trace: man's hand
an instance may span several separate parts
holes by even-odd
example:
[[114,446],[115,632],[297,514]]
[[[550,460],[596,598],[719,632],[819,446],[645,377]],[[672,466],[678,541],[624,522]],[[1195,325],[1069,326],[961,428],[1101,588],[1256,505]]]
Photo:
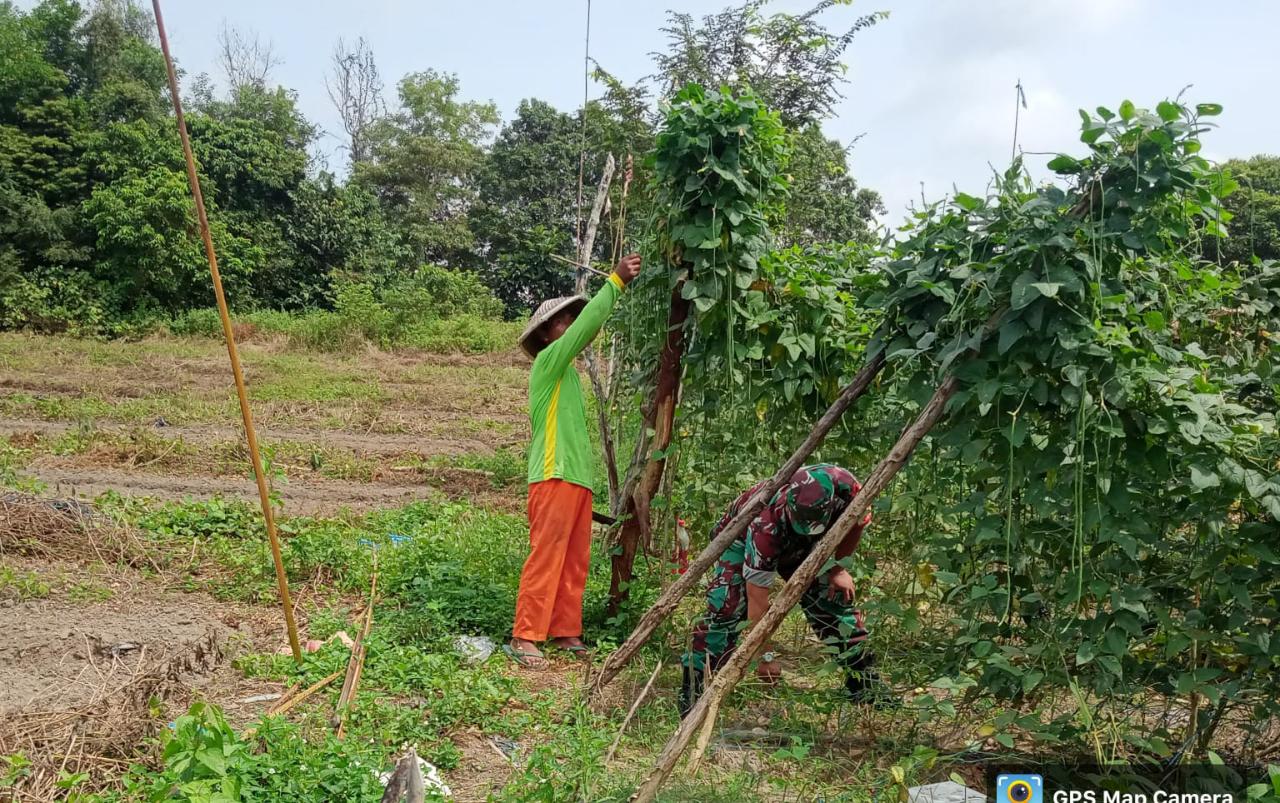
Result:
[[630,284],[639,274],[641,267],[641,258],[639,254],[633,253],[623,257],[616,266],[615,271],[624,284]]
[[847,604],[852,602],[855,589],[853,578],[843,567],[836,566],[829,575],[829,586],[827,594],[828,598],[834,600],[841,600]]

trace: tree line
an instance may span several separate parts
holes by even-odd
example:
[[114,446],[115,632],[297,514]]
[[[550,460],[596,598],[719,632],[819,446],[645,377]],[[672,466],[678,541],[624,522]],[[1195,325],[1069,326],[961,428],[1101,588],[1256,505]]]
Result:
[[[652,141],[659,96],[688,81],[758,85],[795,132],[794,187],[784,232],[795,242],[869,238],[880,197],[859,187],[849,171],[846,148],[819,128],[838,94],[841,55],[854,33],[879,17],[861,18],[850,31],[832,33],[813,15],[765,15],[756,1],[702,19],[670,14],[669,51],[655,55],[655,76],[630,86],[597,67],[598,98],[569,113],[535,97],[524,100],[505,123],[493,103],[466,99],[459,76],[423,68],[386,87],[366,40],[336,42],[325,84],[342,124],[347,168],[339,178],[310,155],[321,131],[299,111],[296,91],[272,83],[275,54],[255,36],[225,28],[220,37],[221,88],[208,74],[183,75],[190,128],[228,294],[239,309],[323,310],[348,283],[366,283],[382,293],[413,282],[426,265],[473,273],[514,317],[543,297],[572,291],[572,269],[551,256],[573,256],[581,220],[581,184],[590,197],[609,154],[642,160]],[[132,0],[44,0],[28,11],[0,2],[0,50],[7,54],[0,78],[0,328],[118,332],[211,303],[152,18]],[[631,227],[642,227],[651,215],[640,181],[629,200]],[[601,257],[617,237],[600,239]]]
[[[883,21],[884,14],[865,15],[835,29],[829,26],[830,1],[798,14],[770,13],[762,0],[751,0],[701,18],[670,12],[652,76],[630,85],[595,66],[596,98],[570,112],[530,97],[505,122],[494,103],[468,99],[458,76],[424,67],[387,87],[365,40],[335,42],[324,85],[342,123],[346,169],[337,176],[311,155],[322,131],[299,111],[296,92],[272,82],[277,57],[256,36],[225,28],[219,38],[220,85],[207,74],[183,75],[190,127],[228,293],[238,309],[309,310],[331,308],[344,287],[364,285],[377,296],[439,280],[439,267],[469,275],[467,287],[486,286],[513,318],[544,297],[572,291],[573,270],[556,257],[571,257],[607,153],[641,173],[660,114],[660,101],[688,83],[752,88],[780,117],[791,135],[790,194],[776,212],[774,235],[779,247],[872,240],[881,201],[850,174],[848,147],[823,133],[845,80],[842,60],[856,34]],[[210,295],[152,19],[134,0],[44,0],[25,12],[7,0],[0,6],[0,228],[0,329],[121,333],[210,304]],[[1251,177],[1236,203],[1248,203],[1248,238],[1231,240],[1226,258],[1275,253],[1280,215],[1280,162],[1263,157],[1237,166]],[[644,180],[636,180],[624,204],[616,181],[597,259],[666,212],[652,207]]]

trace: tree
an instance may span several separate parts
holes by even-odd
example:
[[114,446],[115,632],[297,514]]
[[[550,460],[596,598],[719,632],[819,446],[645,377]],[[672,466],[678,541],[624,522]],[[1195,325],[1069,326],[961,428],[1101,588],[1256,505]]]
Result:
[[355,179],[377,193],[390,222],[400,230],[415,263],[436,263],[457,266],[472,262],[474,240],[466,217],[475,197],[475,177],[484,160],[484,147],[499,119],[495,104],[459,100],[459,82],[456,76],[430,70],[405,77],[398,86],[401,110],[379,121],[369,131],[369,161],[356,165]]
[[841,96],[838,87],[845,79],[844,54],[857,33],[887,18],[886,11],[861,16],[842,33],[830,31],[820,20],[821,14],[844,2],[840,0],[822,0],[801,14],[779,13],[767,15],[762,12],[769,0],[748,0],[739,6],[732,6],[696,22],[692,14],[668,12],[668,25],[662,29],[670,42],[667,52],[654,54],[663,93],[667,97],[691,82],[710,88],[724,85],[735,89],[750,87],[770,108],[778,112],[788,127],[796,128],[830,115]]
[[154,43],[154,26],[152,16],[131,0],[101,0],[94,7],[81,29],[84,45],[84,86],[78,93],[87,99],[96,126],[146,117],[155,118],[168,112],[166,70],[162,55]]
[[1233,217],[1228,224],[1229,236],[1220,243],[1212,239],[1206,243],[1206,256],[1215,259],[1221,254],[1222,259],[1249,262],[1253,256],[1266,260],[1280,259],[1280,156],[1258,155],[1246,160],[1231,159],[1222,166],[1240,186],[1236,191],[1225,199],[1224,206]]
[[271,71],[282,63],[275,53],[271,41],[264,42],[256,33],[250,34],[224,25],[218,35],[219,48],[218,59],[232,94],[243,88],[266,89]]
[[787,204],[786,217],[781,237],[790,244],[809,245],[819,243],[867,242],[874,239],[872,231],[875,215],[884,210],[879,194],[869,189],[860,188],[848,169],[846,148],[837,141],[824,136],[817,124],[809,124],[795,135],[789,170],[792,186]]
[[535,305],[543,299],[572,292],[574,270],[551,259],[549,254],[569,255],[573,252],[576,218],[575,208],[581,133],[580,123],[542,100],[522,100],[515,117],[498,136],[477,178],[477,200],[471,220],[485,264],[482,270],[490,287],[502,299],[510,315]]
[[353,166],[369,159],[368,130],[386,109],[382,96],[383,85],[370,45],[361,36],[353,46],[340,38],[335,45],[331,58],[332,74],[326,77],[326,88],[331,101],[338,112],[349,140],[348,151]]

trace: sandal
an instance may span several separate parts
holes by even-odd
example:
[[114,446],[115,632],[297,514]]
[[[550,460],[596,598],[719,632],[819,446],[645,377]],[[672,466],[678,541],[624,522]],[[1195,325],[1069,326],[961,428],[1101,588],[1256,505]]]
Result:
[[579,658],[587,658],[590,654],[590,648],[586,645],[582,643],[572,644],[560,644],[553,640],[549,646],[554,649],[571,654]]
[[[513,661],[524,668],[535,669],[540,669],[544,668],[546,664],[546,660],[545,656],[537,652],[516,651],[510,644],[503,644],[502,651]],[[534,663],[535,660],[542,663]]]

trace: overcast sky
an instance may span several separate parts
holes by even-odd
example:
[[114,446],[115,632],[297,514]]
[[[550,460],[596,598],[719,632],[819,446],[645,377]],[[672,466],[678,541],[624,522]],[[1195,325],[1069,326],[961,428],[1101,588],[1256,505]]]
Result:
[[[825,15],[833,28],[869,11],[889,10],[890,19],[860,34],[848,52],[849,81],[836,118],[825,123],[828,134],[847,142],[862,134],[851,153],[854,176],[884,195],[891,224],[899,221],[908,203],[924,194],[932,200],[956,187],[977,194],[987,186],[992,165],[1005,166],[1011,153],[1016,80],[1022,79],[1027,99],[1018,142],[1027,151],[1079,150],[1077,109],[1105,104],[1114,109],[1125,97],[1146,108],[1194,83],[1186,98],[1224,104],[1219,130],[1208,135],[1204,152],[1213,159],[1280,151],[1280,44],[1280,2],[1272,0],[1032,0],[859,0]],[[340,128],[325,91],[324,76],[331,47],[338,37],[369,39],[389,88],[405,73],[430,68],[457,73],[467,98],[494,101],[508,120],[522,98],[539,97],[569,111],[581,103],[586,0],[220,0],[167,0],[163,6],[175,56],[189,75],[206,71],[217,77],[216,35],[223,22],[269,39],[283,62],[274,72],[275,80],[297,91],[302,111],[331,135],[322,144],[334,168],[342,167]],[[660,29],[668,7],[697,14],[718,10],[731,0],[593,0],[591,56],[623,79],[635,80],[651,72],[650,52],[665,45]],[[813,1],[778,0],[779,10],[807,9]],[[1039,168],[1048,157],[1032,157],[1028,161]]]

